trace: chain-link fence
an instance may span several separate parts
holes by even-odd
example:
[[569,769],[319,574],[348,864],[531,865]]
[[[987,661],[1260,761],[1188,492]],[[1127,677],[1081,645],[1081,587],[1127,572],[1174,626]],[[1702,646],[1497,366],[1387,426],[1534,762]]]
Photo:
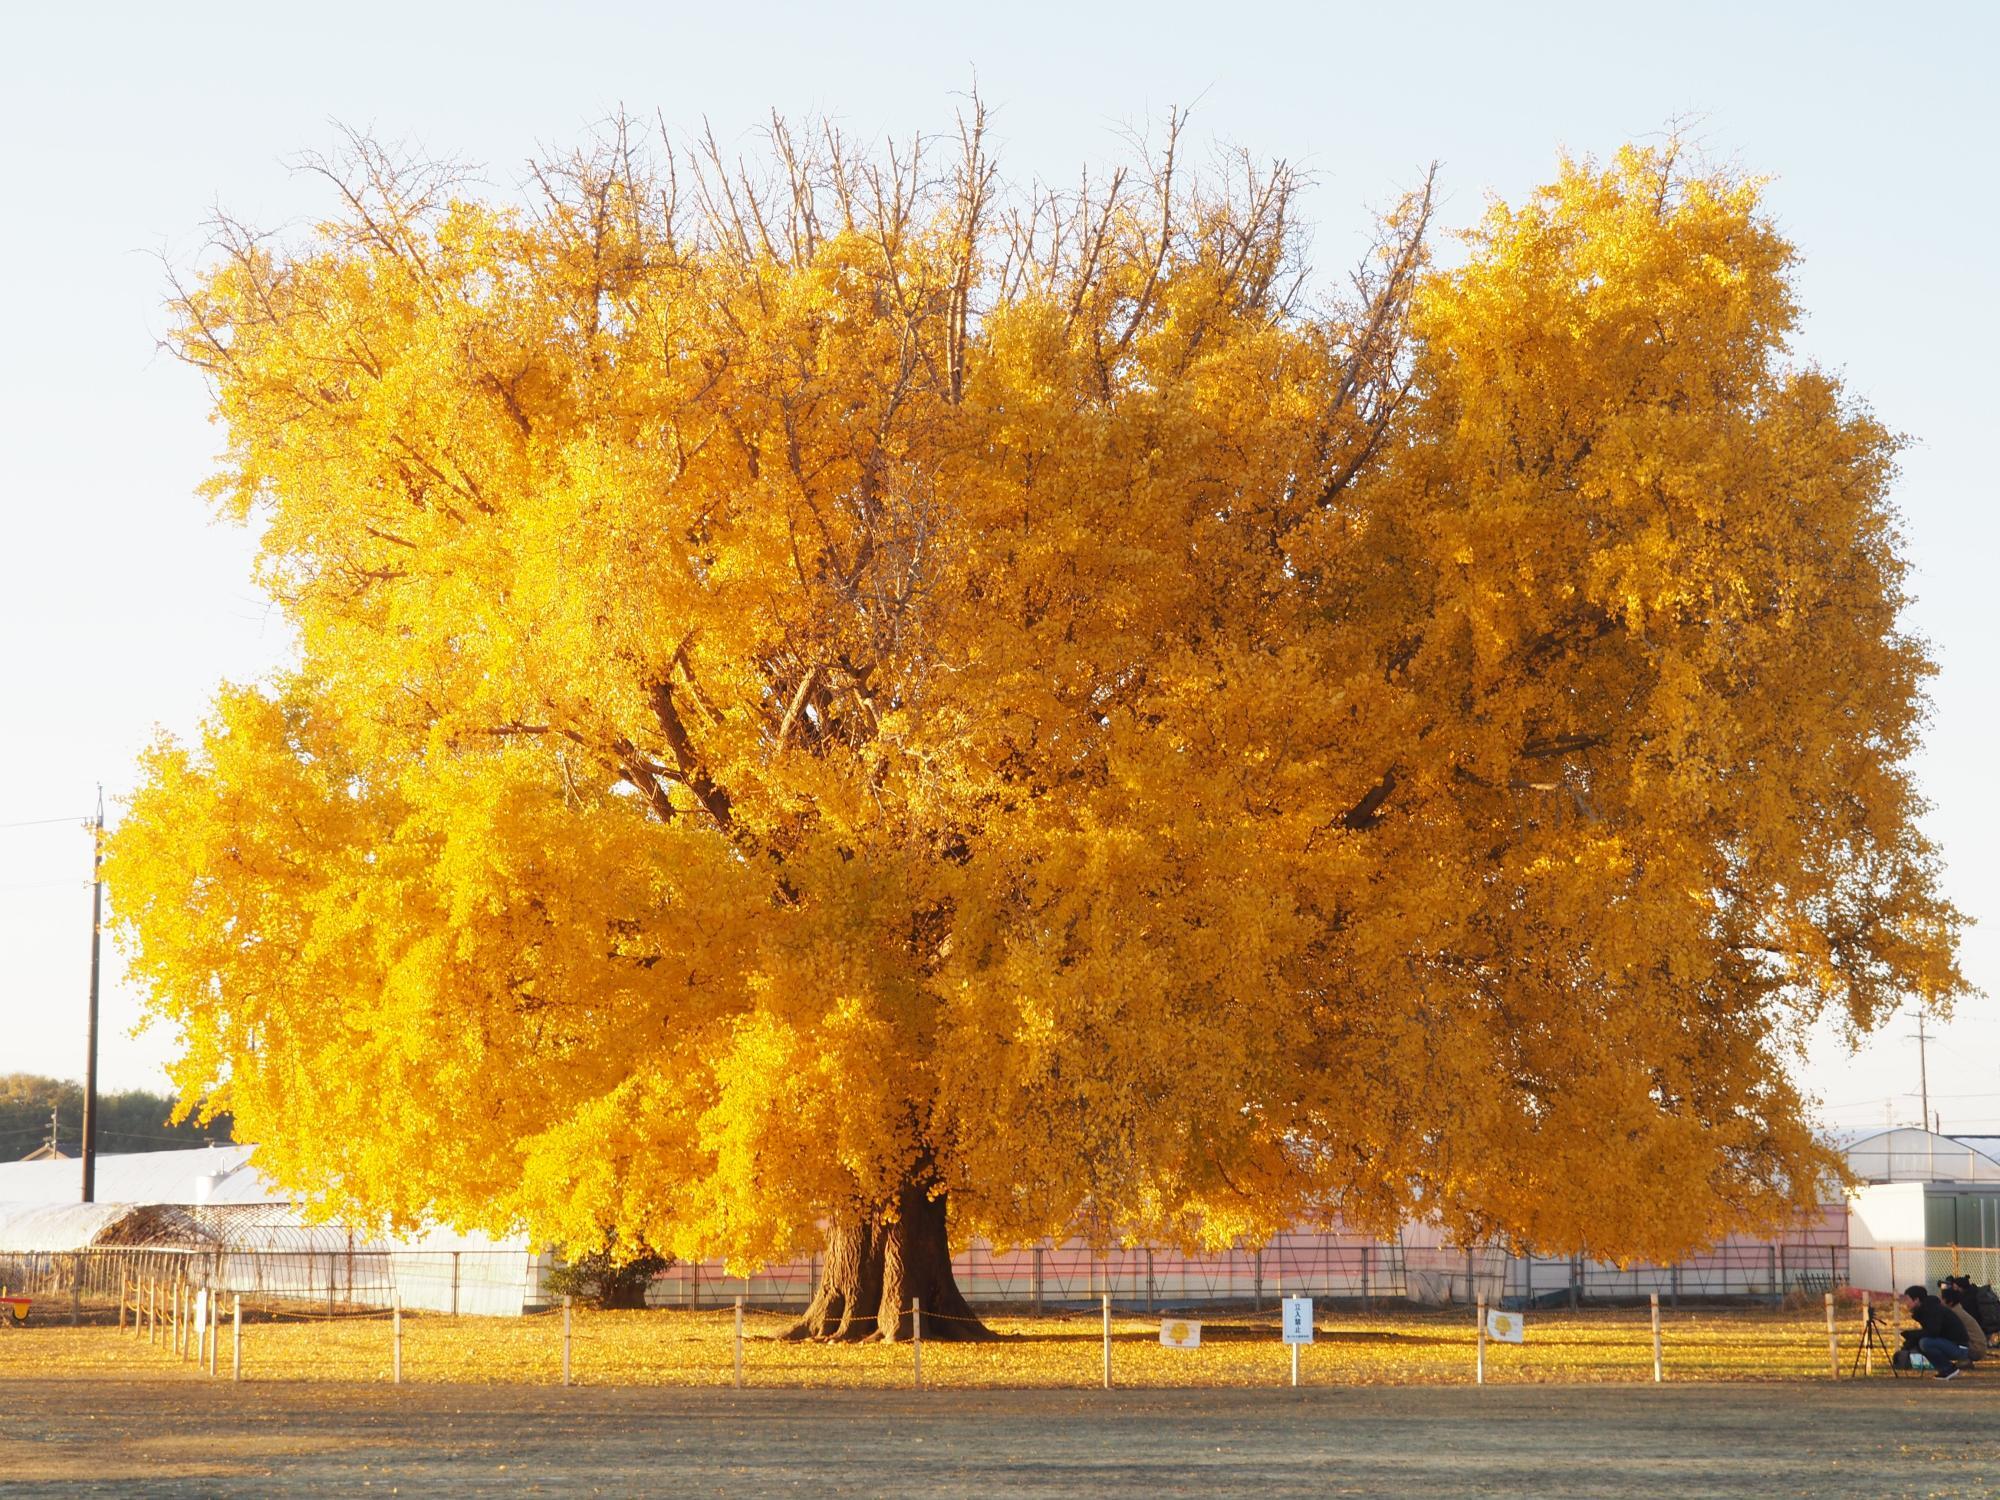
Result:
[[[1193,1256],[1141,1248],[1101,1250],[1076,1242],[997,1253],[978,1245],[953,1260],[957,1285],[974,1306],[1034,1313],[1095,1308],[1104,1296],[1136,1312],[1237,1308],[1263,1311],[1291,1294],[1367,1310],[1381,1303],[1448,1306],[1475,1304],[1544,1309],[1661,1298],[1666,1305],[1731,1301],[1776,1302],[1857,1285],[1882,1293],[1961,1271],[1987,1281],[2000,1274],[2000,1252],[1947,1247],[1851,1252],[1845,1246],[1781,1243],[1725,1247],[1674,1266],[1613,1265],[1434,1247],[1387,1245],[1282,1235],[1264,1248]],[[549,1305],[545,1284],[552,1260],[520,1249],[448,1250],[370,1246],[340,1229],[210,1222],[205,1232],[179,1243],[0,1253],[0,1286],[41,1299],[48,1310],[79,1319],[115,1311],[120,1287],[142,1279],[241,1294],[254,1305],[326,1313],[400,1306],[412,1311],[510,1316]],[[812,1257],[735,1276],[717,1262],[669,1266],[648,1289],[649,1305],[696,1310],[731,1307],[740,1297],[753,1307],[803,1308],[817,1281],[819,1262]]]

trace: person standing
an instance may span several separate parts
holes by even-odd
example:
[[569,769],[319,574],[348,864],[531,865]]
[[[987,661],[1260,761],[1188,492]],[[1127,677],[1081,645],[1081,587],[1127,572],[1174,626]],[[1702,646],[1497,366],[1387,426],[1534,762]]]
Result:
[[1903,1295],[1906,1311],[1918,1327],[1905,1333],[1906,1341],[1913,1340],[1917,1348],[1931,1364],[1940,1380],[1954,1379],[1961,1373],[1960,1364],[1970,1364],[1971,1355],[1964,1343],[1964,1329],[1956,1315],[1922,1285],[1911,1285]]

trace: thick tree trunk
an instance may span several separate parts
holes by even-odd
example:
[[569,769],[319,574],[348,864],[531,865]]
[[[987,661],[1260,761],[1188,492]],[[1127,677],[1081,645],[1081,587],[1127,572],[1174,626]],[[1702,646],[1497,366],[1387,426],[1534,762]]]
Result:
[[957,1287],[950,1262],[944,1197],[930,1198],[921,1187],[905,1186],[893,1211],[880,1211],[861,1220],[836,1222],[827,1230],[827,1251],[821,1279],[806,1313],[780,1337],[796,1340],[895,1341],[911,1336],[911,1299],[921,1301],[925,1340],[971,1341],[995,1337],[974,1314]]

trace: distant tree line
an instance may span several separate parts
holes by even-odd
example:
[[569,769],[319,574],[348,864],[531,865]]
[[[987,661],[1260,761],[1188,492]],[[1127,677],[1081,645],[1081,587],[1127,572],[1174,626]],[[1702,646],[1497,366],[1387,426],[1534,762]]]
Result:
[[[0,1074],[0,1160],[19,1160],[48,1143],[54,1110],[57,1148],[67,1156],[80,1155],[84,1096],[82,1083],[31,1074]],[[168,1123],[175,1104],[169,1095],[140,1089],[99,1094],[96,1146],[101,1153],[127,1153],[232,1142],[233,1121],[226,1112],[201,1125],[191,1118],[177,1125]]]

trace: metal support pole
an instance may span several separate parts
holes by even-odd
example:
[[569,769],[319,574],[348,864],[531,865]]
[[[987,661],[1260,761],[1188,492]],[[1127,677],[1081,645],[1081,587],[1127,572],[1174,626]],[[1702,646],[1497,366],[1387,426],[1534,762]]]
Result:
[[572,1385],[572,1347],[573,1335],[572,1312],[572,1296],[566,1293],[563,1302],[562,1384],[566,1387]]
[[743,1349],[744,1299],[739,1296],[735,1301],[733,1355],[733,1383],[736,1388],[741,1388],[743,1384]]
[[923,1389],[923,1379],[922,1356],[923,1345],[921,1303],[919,1298],[912,1298],[913,1366],[914,1388],[920,1391]]
[[1862,1292],[1862,1308],[1864,1320],[1863,1348],[1864,1354],[1865,1374],[1872,1376],[1873,1340],[1867,1337],[1866,1330],[1871,1313],[1871,1294],[1867,1291]]
[[1291,1362],[1291,1384],[1295,1389],[1299,1383],[1300,1355],[1300,1347],[1296,1342],[1290,1346]]
[[1650,1294],[1650,1315],[1653,1357],[1653,1381],[1657,1384],[1663,1380],[1661,1338],[1661,1327],[1659,1297],[1656,1291]]
[[1031,1281],[1032,1301],[1032,1311],[1038,1316],[1042,1313],[1044,1292],[1044,1253],[1042,1247],[1038,1245],[1032,1249],[1032,1277]]
[[399,1295],[393,1304],[392,1313],[392,1384],[402,1383],[402,1311]]
[[1476,1384],[1483,1386],[1485,1373],[1486,1353],[1486,1317],[1485,1300],[1483,1296],[1477,1299],[1477,1316],[1478,1322],[1477,1333]]
[[240,1382],[242,1378],[242,1313],[240,1293],[233,1298],[232,1321],[232,1380]]
[[1839,1376],[1839,1363],[1838,1336],[1835,1315],[1835,1295],[1830,1291],[1825,1294],[1825,1311],[1828,1339],[1831,1377],[1837,1380]]
[[1106,1292],[1102,1298],[1103,1387],[1108,1390],[1112,1388],[1111,1303],[1110,1293]]
[[129,1274],[121,1269],[119,1302],[117,1327],[120,1332],[125,1331],[127,1326],[126,1314],[129,1297]]
[[102,791],[100,785],[96,815],[91,826],[93,834],[93,906],[87,1013],[85,1093],[80,1145],[81,1202],[90,1203],[96,1199],[97,1118],[99,1113],[98,1088],[98,1039],[103,880],[101,873],[104,838]]

